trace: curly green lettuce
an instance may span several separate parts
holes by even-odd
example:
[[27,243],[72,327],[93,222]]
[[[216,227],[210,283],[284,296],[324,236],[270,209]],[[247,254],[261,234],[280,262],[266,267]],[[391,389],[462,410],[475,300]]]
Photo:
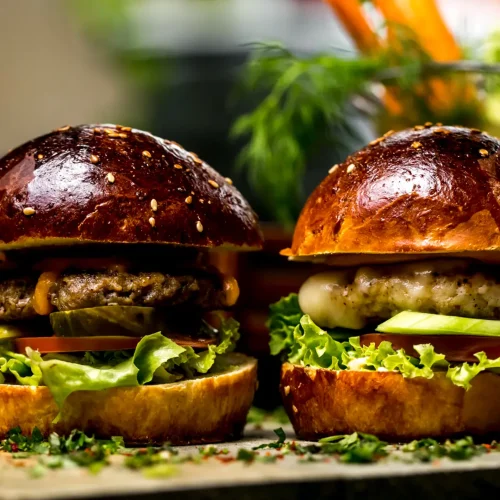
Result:
[[471,381],[482,371],[500,368],[500,358],[490,360],[483,351],[474,355],[479,361],[471,364],[467,363],[451,366],[443,354],[436,353],[432,344],[422,344],[413,346],[419,356],[415,357],[406,354],[404,349],[395,350],[390,342],[384,341],[377,346],[373,343],[367,346],[361,345],[359,336],[352,335],[354,331],[323,330],[312,321],[310,317],[301,311],[296,293],[291,295],[270,306],[270,316],[267,324],[270,331],[270,350],[273,355],[281,355],[291,363],[318,368],[337,370],[391,371],[399,372],[405,378],[423,377],[429,379],[433,377],[436,371],[445,371],[447,376],[454,384],[467,390],[471,387]]
[[133,353],[122,351],[111,353],[86,353],[82,356],[55,354],[43,356],[37,351],[28,350],[26,356],[12,352],[5,346],[0,346],[0,382],[4,382],[6,374],[14,377],[20,384],[33,386],[44,385],[48,387],[60,408],[68,396],[75,391],[108,389],[114,387],[135,386],[153,383],[173,382],[182,378],[191,377],[224,367],[224,355],[232,351],[239,337],[238,322],[233,319],[226,319],[219,328],[219,343],[201,352],[196,352],[190,347],[182,347],[160,333],[151,334],[142,338]]
[[[272,355],[276,355],[283,351],[291,349],[295,342],[294,337],[294,330],[299,323],[303,313],[300,308],[297,294],[293,293],[270,306],[270,316],[267,325],[272,334],[270,340],[270,350]],[[343,328],[337,328],[328,332],[329,336],[338,341],[344,341],[358,333],[357,331]]]
[[270,315],[267,325],[271,333],[269,346],[272,355],[276,355],[291,348],[294,344],[293,335],[294,330],[303,314],[299,306],[297,294],[292,294],[283,298],[278,302],[270,306]]
[[20,385],[29,385],[36,386],[40,385],[42,375],[41,371],[37,365],[32,363],[30,359],[21,354],[15,353],[5,347],[0,347],[0,383],[5,383],[5,374],[13,375]]

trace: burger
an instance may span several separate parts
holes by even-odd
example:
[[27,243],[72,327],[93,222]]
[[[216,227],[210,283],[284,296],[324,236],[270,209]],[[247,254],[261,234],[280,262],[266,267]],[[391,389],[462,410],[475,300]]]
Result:
[[164,442],[175,444],[214,442],[234,438],[241,433],[256,389],[256,360],[233,351],[239,335],[237,322],[225,311],[236,303],[239,293],[237,280],[212,266],[214,251],[243,251],[261,249],[262,239],[255,213],[231,182],[178,144],[129,127],[110,125],[65,126],[10,151],[0,162],[0,438],[17,426],[27,435],[37,428],[45,435],[54,431],[65,434],[75,428],[104,437],[120,435],[129,443]]
[[328,175],[309,198],[299,218],[290,248],[281,252],[292,260],[317,262],[317,272],[304,283],[298,292],[270,306],[271,354],[283,356],[280,389],[287,412],[299,437],[312,440],[331,435],[363,431],[394,442],[427,437],[441,438],[463,434],[483,436],[500,431],[500,141],[479,130],[428,124],[395,133],[391,131],[329,170]]

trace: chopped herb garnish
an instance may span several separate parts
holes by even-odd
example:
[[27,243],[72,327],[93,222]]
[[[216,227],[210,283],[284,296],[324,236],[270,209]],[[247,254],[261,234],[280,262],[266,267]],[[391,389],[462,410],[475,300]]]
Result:
[[321,452],[327,455],[339,455],[340,461],[347,463],[368,463],[373,462],[387,455],[387,443],[370,434],[354,433],[353,434],[336,436],[325,438],[320,440]]
[[56,433],[52,433],[46,441],[39,429],[35,427],[30,437],[23,435],[19,427],[9,431],[6,438],[0,441],[0,450],[14,453],[17,458],[26,458],[32,455],[39,455],[38,464],[33,467],[32,475],[36,477],[43,475],[45,469],[51,469],[75,467],[86,467],[92,472],[99,472],[104,466],[108,465],[108,457],[119,452],[124,446],[123,437],[114,437],[109,440],[101,440],[74,429],[67,437],[60,436]]
[[278,439],[277,441],[269,443],[262,444],[253,448],[253,450],[266,449],[278,449],[282,448],[286,440],[286,435],[283,429],[281,428],[276,428],[278,429],[274,429],[274,433],[277,435]]
[[200,447],[198,448],[199,454],[203,457],[209,457],[217,455],[221,453],[215,446],[206,446],[204,447]]
[[468,436],[455,441],[447,440],[442,444],[435,440],[429,438],[413,441],[401,448],[403,452],[412,453],[412,459],[421,462],[427,462],[446,457],[452,460],[466,460],[485,453],[492,449],[496,449],[496,442],[491,445],[475,444],[472,437]]
[[0,441],[0,450],[10,452],[22,452],[45,453],[49,446],[47,442],[44,442],[43,435],[37,427],[34,428],[31,436],[24,436],[19,427],[17,427],[8,431],[6,438]]
[[266,455],[262,456],[258,455],[256,458],[257,461],[264,463],[273,463],[277,461],[278,457],[277,455]]
[[237,454],[236,459],[247,463],[249,464],[255,461],[265,463],[273,463],[277,461],[278,455],[267,454],[265,455],[261,455],[256,451],[257,447],[251,450],[243,448],[239,449]]
[[240,448],[242,449],[239,449],[237,454],[236,459],[242,461],[249,463],[253,462],[254,461],[257,454],[255,451],[246,449],[244,448]]
[[178,471],[177,465],[185,463],[201,464],[205,461],[215,459],[225,463],[238,460],[250,464],[255,462],[264,463],[273,463],[287,455],[295,455],[299,463],[329,462],[333,460],[345,463],[372,463],[390,456],[392,451],[396,451],[391,458],[408,462],[430,462],[443,458],[454,460],[466,460],[499,448],[495,441],[490,444],[475,444],[471,436],[442,443],[430,438],[417,440],[402,446],[392,446],[372,435],[361,433],[333,436],[322,439],[317,443],[305,444],[295,441],[287,441],[285,432],[281,427],[274,430],[278,440],[261,444],[251,449],[241,448],[232,454],[227,448],[221,448],[211,445],[199,447],[195,453],[183,453],[168,444],[156,447],[151,446],[134,450],[125,448],[123,438],[115,437],[108,440],[97,439],[75,429],[67,437],[52,433],[46,440],[36,427],[30,436],[24,436],[18,427],[8,432],[6,438],[0,441],[0,451],[10,452],[12,458],[25,459],[36,456],[36,461],[29,471],[32,478],[42,477],[50,469],[63,469],[79,467],[87,468],[91,473],[99,473],[103,467],[109,466],[109,456],[116,454],[124,456],[122,466],[134,470],[140,471],[147,477],[153,478],[170,477]]
[[143,470],[143,475],[148,478],[154,479],[167,478],[177,474],[178,470],[177,466],[171,464],[165,463],[160,463],[149,467]]

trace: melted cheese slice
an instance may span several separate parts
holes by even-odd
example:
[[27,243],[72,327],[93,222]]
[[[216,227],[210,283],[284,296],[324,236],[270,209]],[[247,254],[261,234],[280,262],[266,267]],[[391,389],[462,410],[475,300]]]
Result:
[[50,301],[49,296],[50,290],[52,286],[58,278],[58,273],[53,271],[46,271],[41,274],[36,285],[34,295],[33,306],[37,314],[42,315],[48,315],[53,311],[53,307]]
[[233,277],[225,277],[223,283],[223,289],[225,292],[225,305],[229,307],[234,305],[237,301],[240,293],[239,286],[237,280]]
[[347,290],[346,288],[352,281],[352,271],[340,270],[321,273],[310,277],[302,286],[299,292],[299,304],[302,311],[306,314],[310,315],[313,321],[317,324],[324,327],[333,328],[340,326],[348,328],[358,329],[364,327],[364,321],[356,309],[349,307],[346,301]]

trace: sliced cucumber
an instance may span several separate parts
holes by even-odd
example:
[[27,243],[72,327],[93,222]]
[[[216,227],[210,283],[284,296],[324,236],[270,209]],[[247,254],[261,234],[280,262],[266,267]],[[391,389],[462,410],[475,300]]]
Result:
[[451,316],[405,311],[398,314],[381,324],[375,330],[379,332],[396,334],[441,335],[465,335],[488,336],[500,336],[500,321],[492,320],[475,319]]

